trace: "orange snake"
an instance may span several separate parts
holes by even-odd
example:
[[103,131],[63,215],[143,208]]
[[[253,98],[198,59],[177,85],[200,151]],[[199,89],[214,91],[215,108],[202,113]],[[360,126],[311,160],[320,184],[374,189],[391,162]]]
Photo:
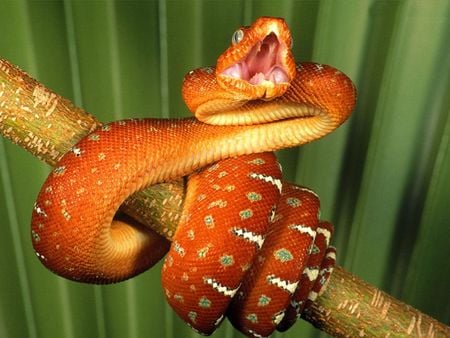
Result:
[[197,118],[124,120],[105,125],[82,140],[66,154],[46,180],[37,198],[32,217],[32,240],[37,255],[44,265],[59,275],[73,280],[95,283],[112,283],[129,278],[149,268],[166,253],[166,247],[154,245],[155,241],[148,230],[138,225],[130,225],[113,217],[120,205],[129,195],[150,185],[191,174],[182,217],[163,268],[162,281],[167,300],[188,324],[201,333],[211,334],[226,314],[236,328],[248,335],[256,337],[269,336],[274,329],[284,330],[290,327],[302,309],[313,300],[326,280],[334,263],[334,250],[328,244],[332,229],[331,224],[318,221],[319,200],[310,190],[285,183],[281,191],[281,173],[272,151],[307,143],[323,136],[335,129],[348,118],[355,104],[356,92],[351,80],[339,71],[329,66],[311,63],[295,64],[291,51],[291,35],[283,19],[262,17],[249,27],[242,27],[234,33],[231,46],[219,57],[216,68],[203,68],[192,71],[184,79],[182,91],[186,104]]

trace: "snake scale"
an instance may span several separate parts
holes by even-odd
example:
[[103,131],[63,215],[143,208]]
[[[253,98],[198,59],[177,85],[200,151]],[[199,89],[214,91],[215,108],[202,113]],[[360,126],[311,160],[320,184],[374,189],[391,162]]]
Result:
[[335,250],[328,244],[333,230],[331,223],[319,221],[319,199],[310,189],[283,182],[273,151],[308,143],[331,132],[347,119],[355,105],[356,91],[350,79],[334,67],[313,63],[295,63],[291,50],[291,34],[283,19],[262,16],[249,27],[242,27],[233,34],[231,46],[219,57],[215,68],[207,67],[191,71],[184,79],[182,93],[185,102],[197,118],[124,120],[105,125],[78,142],[61,160],[46,180],[37,198],[32,216],[32,240],[37,256],[47,268],[68,279],[93,283],[111,283],[129,278],[147,269],[160,260],[166,251],[152,232],[137,224],[130,224],[114,215],[122,203],[132,193],[154,184],[189,175],[188,187],[181,219],[162,270],[162,282],[167,300],[182,319],[200,333],[211,334],[226,315],[236,328],[249,336],[260,337],[269,336],[275,329],[286,330],[292,325],[303,309],[316,298],[331,272],[335,259]]

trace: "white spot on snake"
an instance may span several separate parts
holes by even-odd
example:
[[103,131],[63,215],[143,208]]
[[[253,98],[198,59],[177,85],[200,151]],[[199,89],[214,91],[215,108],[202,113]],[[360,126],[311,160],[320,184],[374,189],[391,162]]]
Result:
[[316,231],[314,231],[311,227],[307,226],[304,224],[293,224],[295,225],[290,225],[289,228],[294,230],[298,231],[303,234],[307,234],[314,239],[315,239],[316,235]]
[[86,191],[84,187],[80,187],[82,188],[77,189],[76,193],[77,195],[78,196],[79,196],[85,192]]
[[224,189],[224,191],[231,192],[235,190],[235,185],[227,185]]
[[223,171],[218,174],[218,178],[222,178],[228,175],[229,174],[225,171]]
[[271,208],[271,210],[269,216],[269,223],[273,223],[275,219],[276,215],[276,207],[278,206],[274,205]]
[[66,167],[64,166],[58,166],[60,167],[56,167],[53,171],[54,175],[56,176],[60,176],[64,174],[65,173]]
[[298,315],[298,311],[302,305],[303,305],[304,301],[297,301],[297,300],[292,298],[290,301],[290,304],[296,311]]
[[250,209],[244,209],[246,210],[241,210],[239,213],[241,219],[243,220],[251,218],[253,215],[253,211]]
[[212,165],[206,170],[209,172],[211,172],[217,170],[219,168],[219,164],[217,163],[216,163]]
[[253,159],[247,162],[247,163],[252,164],[258,165],[262,165],[266,163],[264,159],[260,158],[257,158]]
[[296,189],[298,189],[302,191],[308,192],[315,196],[315,197],[319,198],[319,196],[312,190],[305,187],[302,187],[296,186]]
[[306,267],[303,272],[308,278],[311,282],[312,281],[316,280],[319,274],[319,268],[315,267]]
[[37,251],[34,253],[38,256],[37,257],[45,261],[48,259],[43,255],[37,252]]
[[262,195],[256,192],[248,192],[247,194],[247,198],[252,202],[260,201],[262,199]]
[[328,230],[324,228],[319,228],[321,227],[317,228],[317,233],[319,234],[323,234],[325,237],[326,242],[326,246],[328,246],[330,241],[331,236],[331,232]]
[[46,218],[48,217],[45,211],[36,204],[34,205],[34,209],[39,216],[42,216]]
[[314,302],[317,298],[318,297],[318,293],[313,291],[311,291],[308,295],[308,299]]
[[319,253],[320,252],[320,248],[314,243],[310,246],[309,250],[309,254],[311,255],[315,255]]
[[254,323],[257,323],[258,322],[258,318],[256,314],[254,313],[250,313],[252,314],[248,314],[246,317],[246,320],[247,318],[250,322]]
[[184,257],[186,252],[185,251],[185,250],[179,243],[175,241],[173,244],[174,250],[176,252],[182,257]]
[[207,246],[202,248],[201,247],[198,251],[197,249],[197,256],[200,258],[204,258],[206,257],[209,250],[209,247]]
[[215,290],[223,295],[228,297],[233,298],[240,286],[240,284],[237,288],[233,289],[223,285],[219,282],[212,278],[204,277],[203,279],[205,284],[212,286],[214,290]]
[[332,251],[328,251],[325,257],[326,258],[336,260],[336,252]]
[[277,179],[271,176],[267,175],[254,173],[251,173],[250,172],[249,177],[265,181],[265,182],[270,183],[276,186],[280,193],[282,190],[282,183],[280,179]]
[[216,327],[220,325],[220,324],[223,320],[224,318],[224,314],[223,314],[214,322],[214,326],[216,326]]
[[285,311],[281,311],[277,313],[272,317],[272,322],[276,325],[277,325],[281,322],[285,315]]
[[298,281],[293,283],[290,282],[282,279],[272,274],[273,275],[268,275],[266,279],[268,283],[276,286],[286,291],[290,294],[294,293],[297,287],[298,283]]
[[257,333],[253,330],[248,330],[248,333],[251,334],[252,337],[259,338],[267,338],[269,337],[263,336]]
[[198,305],[199,307],[204,308],[210,308],[212,303],[211,300],[209,300],[206,296],[202,296],[199,300]]
[[280,162],[277,162],[278,166],[279,169],[281,173],[283,172],[283,168]]
[[286,199],[286,204],[294,208],[296,208],[300,206],[301,206],[302,203],[301,203],[300,199],[292,197],[290,197]]
[[196,322],[197,314],[196,312],[192,311],[191,310],[188,314],[189,319],[194,323]]
[[82,154],[81,148],[76,147],[72,147],[71,150],[71,151],[75,156],[80,157]]
[[315,64],[316,70],[320,72],[321,71],[324,69],[323,65],[321,64]]
[[69,213],[66,209],[61,209],[61,212],[64,218],[68,221],[71,219],[71,215]]
[[212,74],[214,72],[214,68],[210,67],[205,67],[203,68],[206,73],[208,74]]
[[208,229],[209,228],[214,228],[215,224],[214,219],[212,215],[206,215],[204,218],[204,222]]
[[223,254],[219,259],[219,263],[224,267],[226,267],[234,265],[234,259],[232,255]]
[[262,294],[259,298],[257,305],[260,307],[263,307],[269,305],[271,301],[271,297],[269,297],[266,295]]
[[88,137],[89,140],[94,141],[98,141],[100,140],[100,136],[98,134],[94,133],[92,135],[91,133]]
[[152,132],[157,132],[159,131],[156,127],[152,126],[150,126],[147,128],[147,132],[154,133]]
[[40,237],[38,233],[33,230],[31,232],[33,240],[36,242],[39,242],[40,241]]
[[178,294],[174,294],[173,298],[175,298],[173,299],[181,303],[184,303],[184,297],[182,295]]
[[277,250],[273,252],[274,258],[284,263],[287,262],[291,261],[294,258],[292,254],[289,250],[285,248],[282,248]]
[[213,207],[223,208],[227,206],[227,201],[225,201],[220,199],[212,202],[208,205],[208,209],[215,208]]
[[248,241],[257,245],[257,246],[259,250],[262,246],[264,242],[264,238],[262,235],[254,233],[245,229],[237,228],[232,228],[231,231],[233,234]]

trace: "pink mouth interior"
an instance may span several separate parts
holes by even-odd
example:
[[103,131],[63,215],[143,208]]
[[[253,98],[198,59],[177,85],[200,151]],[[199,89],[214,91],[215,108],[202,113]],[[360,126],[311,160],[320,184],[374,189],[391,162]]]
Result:
[[244,80],[253,85],[259,85],[265,81],[269,81],[275,84],[288,82],[289,80],[288,76],[281,64],[281,54],[284,48],[280,43],[277,37],[274,33],[270,33],[261,41],[254,45],[250,51],[242,60],[226,69],[221,73],[224,75]]

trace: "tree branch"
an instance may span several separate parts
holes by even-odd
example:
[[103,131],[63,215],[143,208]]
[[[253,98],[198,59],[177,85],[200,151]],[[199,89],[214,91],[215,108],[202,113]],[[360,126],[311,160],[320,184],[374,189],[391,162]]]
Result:
[[[44,86],[7,61],[0,58],[0,134],[28,151],[51,166],[80,139],[101,125],[94,117]],[[450,337],[449,327],[399,301],[352,275],[341,267],[336,267],[324,292],[308,310],[303,314],[303,318],[318,328],[336,337],[392,336]],[[170,240],[176,229],[185,193],[184,181],[181,179],[175,182],[156,185],[129,198],[122,207],[123,211]]]

